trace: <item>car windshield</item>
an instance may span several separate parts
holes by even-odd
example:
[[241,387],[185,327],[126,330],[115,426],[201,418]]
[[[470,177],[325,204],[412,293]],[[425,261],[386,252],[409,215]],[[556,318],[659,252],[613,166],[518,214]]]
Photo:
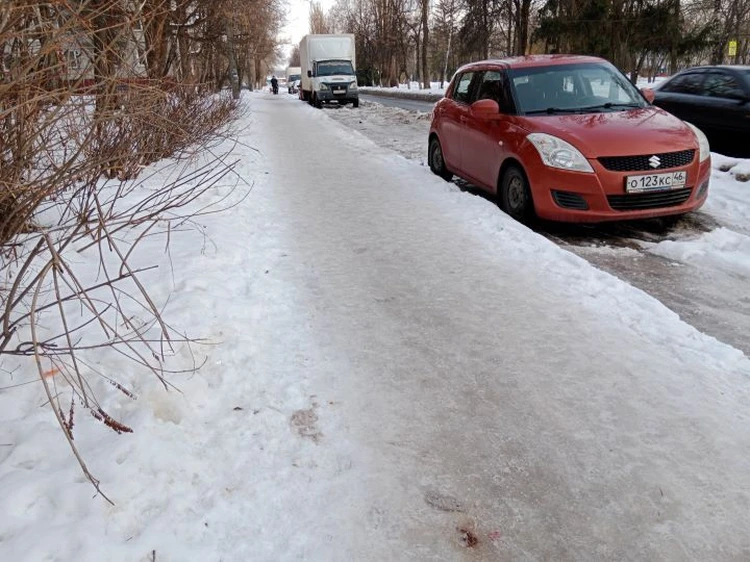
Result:
[[290,75],[288,81],[292,82],[300,79],[300,75],[296,74],[294,75]]
[[352,65],[350,61],[324,61],[317,64],[317,76],[349,75],[353,75],[354,73]]
[[597,63],[587,63],[555,66],[511,69],[509,74],[519,108],[522,114],[532,115],[610,112],[646,107],[647,104],[638,91],[622,74],[609,64]]

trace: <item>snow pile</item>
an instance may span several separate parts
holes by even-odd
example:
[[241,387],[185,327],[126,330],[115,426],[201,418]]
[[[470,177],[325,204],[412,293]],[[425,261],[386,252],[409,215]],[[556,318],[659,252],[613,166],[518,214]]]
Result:
[[680,240],[667,240],[653,246],[647,245],[649,252],[680,262],[697,266],[718,268],[737,277],[746,279],[750,274],[750,181],[750,161],[726,157],[713,153],[712,158],[712,173],[709,197],[702,210],[724,226],[690,239]]
[[411,94],[420,95],[427,97],[442,96],[451,81],[448,78],[441,86],[441,82],[431,82],[430,89],[423,89],[420,83],[416,81],[405,83],[401,83],[397,86],[393,87],[369,86],[365,86],[361,87],[362,90],[367,91],[379,90],[390,95],[397,95],[401,93],[407,92]]
[[694,241],[664,241],[650,248],[651,252],[677,261],[703,267],[715,267],[742,278],[746,279],[750,277],[750,236],[744,235],[725,228],[718,228],[701,236]]

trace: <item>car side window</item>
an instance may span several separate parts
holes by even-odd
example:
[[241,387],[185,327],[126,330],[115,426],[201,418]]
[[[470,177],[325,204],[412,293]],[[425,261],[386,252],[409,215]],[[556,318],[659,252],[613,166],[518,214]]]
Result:
[[504,72],[498,71],[485,71],[482,76],[475,102],[486,98],[497,101],[501,113],[511,114],[515,112],[514,106],[507,83],[507,77]]
[[703,91],[703,79],[704,75],[700,73],[688,73],[683,75],[677,76],[664,85],[663,91],[668,92],[697,95],[701,95]]
[[453,100],[463,103],[470,103],[471,99],[471,87],[474,76],[474,72],[466,72],[459,77],[454,90],[453,95]]
[[730,75],[722,73],[713,72],[706,75],[704,86],[704,95],[714,97],[736,99],[741,99],[745,97],[745,94],[735,78]]

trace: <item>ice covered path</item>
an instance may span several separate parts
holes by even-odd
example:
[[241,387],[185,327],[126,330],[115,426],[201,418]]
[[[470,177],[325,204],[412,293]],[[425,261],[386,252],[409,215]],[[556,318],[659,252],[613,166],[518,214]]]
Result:
[[[304,470],[313,487],[325,479],[331,492],[326,504],[308,501],[302,487],[296,504],[309,544],[302,550],[277,553],[282,557],[316,560],[612,560],[736,560],[750,557],[750,537],[746,526],[750,500],[747,361],[686,326],[655,301],[491,211],[484,200],[454,193],[426,170],[391,154],[294,99],[253,95],[251,109],[269,181],[258,190],[277,229],[279,252],[270,274],[295,289],[295,301],[287,303],[288,332],[277,334],[314,397],[315,437],[296,436],[309,441]],[[316,468],[317,457],[339,459]]]

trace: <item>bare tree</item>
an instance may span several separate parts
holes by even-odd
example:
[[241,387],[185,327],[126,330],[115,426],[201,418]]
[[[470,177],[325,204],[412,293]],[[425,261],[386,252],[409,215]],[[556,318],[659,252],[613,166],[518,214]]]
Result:
[[301,62],[300,61],[300,53],[298,45],[294,45],[291,52],[288,63],[289,66],[300,66]]
[[[189,46],[208,36],[203,16],[185,21],[202,22],[184,38],[189,47],[180,47],[171,25],[177,3],[153,4],[141,11],[127,11],[124,3],[102,0],[57,3],[7,0],[0,5],[0,249],[0,362],[31,360],[42,392],[84,473],[99,491],[99,483],[89,471],[74,442],[74,411],[86,412],[117,433],[132,431],[104,408],[99,380],[107,381],[106,388],[133,397],[125,383],[90,357],[127,358],[135,371],[152,372],[166,387],[170,385],[167,362],[175,344],[190,340],[163,317],[161,306],[150,296],[143,269],[133,265],[142,241],[162,231],[167,241],[175,229],[203,211],[198,198],[231,175],[233,164],[217,153],[217,159],[159,186],[144,190],[138,179],[147,165],[171,155],[178,162],[205,148],[210,150],[233,116],[236,104],[228,96],[216,96],[207,85],[190,81],[195,75],[181,59],[193,62]],[[75,255],[92,254],[99,264],[98,279],[80,269]],[[96,110],[91,112],[91,97],[96,100]]]
[[317,34],[327,34],[332,32],[332,30],[325,12],[318,2],[313,1],[310,3],[309,20],[310,33]]

